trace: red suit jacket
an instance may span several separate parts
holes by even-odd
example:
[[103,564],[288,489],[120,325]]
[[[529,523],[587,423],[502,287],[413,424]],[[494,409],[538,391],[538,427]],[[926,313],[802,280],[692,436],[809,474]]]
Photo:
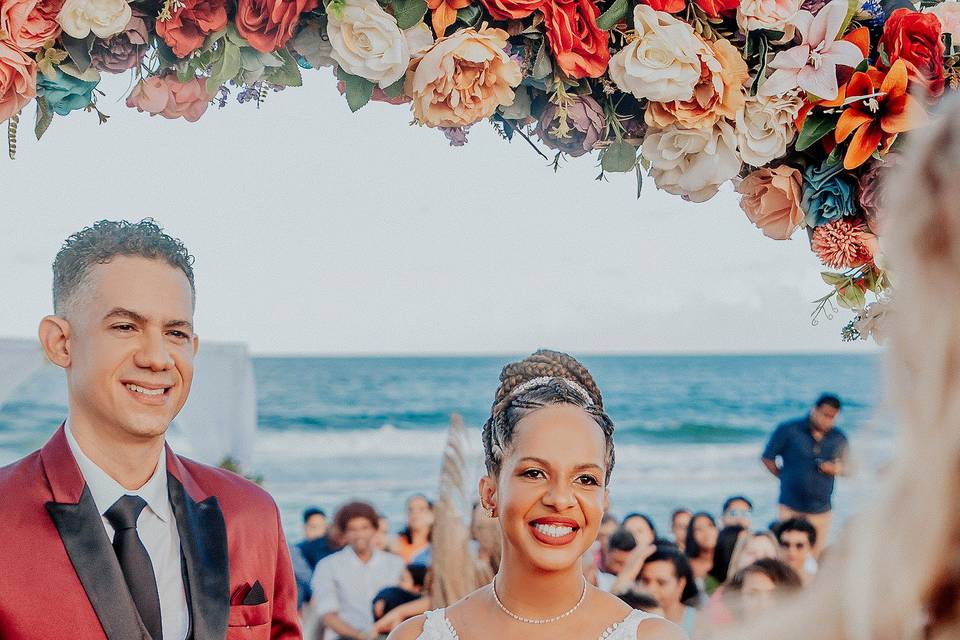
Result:
[[[0,470],[0,639],[35,639],[150,640],[134,604],[96,506],[71,451],[62,426],[42,449]],[[168,493],[178,529],[190,620],[190,637],[194,640],[249,640],[301,638],[296,607],[296,589],[290,558],[275,503],[265,491],[235,474],[197,463],[176,455],[167,446]]]

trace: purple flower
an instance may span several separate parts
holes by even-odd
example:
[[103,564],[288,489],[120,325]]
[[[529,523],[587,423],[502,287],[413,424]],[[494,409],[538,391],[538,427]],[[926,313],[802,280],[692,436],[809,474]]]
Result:
[[467,136],[468,128],[464,127],[439,127],[448,140],[451,146],[459,147],[464,146],[467,142]]
[[569,104],[562,106],[548,102],[539,117],[536,133],[547,146],[575,157],[581,156],[592,150],[605,133],[606,123],[602,106],[590,96],[573,96]]
[[92,66],[99,70],[111,73],[119,73],[137,67],[140,63],[147,49],[148,40],[151,29],[149,15],[137,8],[133,8],[131,18],[124,30],[117,34],[106,39],[95,39],[91,49],[91,58]]

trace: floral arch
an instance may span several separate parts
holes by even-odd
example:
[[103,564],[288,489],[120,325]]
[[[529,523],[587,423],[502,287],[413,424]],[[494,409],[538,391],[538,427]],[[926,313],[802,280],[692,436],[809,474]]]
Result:
[[197,121],[213,105],[224,107],[231,101],[259,103],[268,91],[301,85],[303,72],[329,67],[349,109],[356,111],[372,100],[409,106],[417,122],[443,132],[454,146],[464,144],[468,127],[486,119],[508,140],[520,136],[549,161],[542,144],[559,157],[596,154],[601,172],[636,172],[638,187],[646,174],[658,188],[695,202],[707,201],[728,181],[734,181],[746,216],[768,237],[781,241],[804,233],[824,267],[825,295],[815,303],[814,320],[839,305],[854,312],[843,338],[867,338],[888,304],[889,284],[881,264],[883,174],[897,165],[904,134],[923,126],[946,91],[960,88],[960,51],[953,45],[960,32],[960,5],[957,1],[851,0],[0,0],[0,121],[7,121],[10,158],[26,113],[35,112],[34,133],[39,139],[54,119],[87,110],[106,120],[97,108],[97,87],[103,74],[131,73],[134,81],[125,105],[153,115]]

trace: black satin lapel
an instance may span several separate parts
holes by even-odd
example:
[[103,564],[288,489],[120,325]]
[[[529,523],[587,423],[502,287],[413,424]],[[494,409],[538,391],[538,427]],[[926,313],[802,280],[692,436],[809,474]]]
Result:
[[188,583],[192,634],[193,640],[222,640],[226,634],[229,615],[229,569],[225,521],[215,495],[196,503],[176,478],[168,472],[168,493],[176,520]]
[[55,524],[75,570],[92,605],[107,637],[111,640],[149,639],[149,635],[141,622],[113,549],[101,521],[101,517],[89,488],[85,487],[78,504],[47,502],[46,507]]

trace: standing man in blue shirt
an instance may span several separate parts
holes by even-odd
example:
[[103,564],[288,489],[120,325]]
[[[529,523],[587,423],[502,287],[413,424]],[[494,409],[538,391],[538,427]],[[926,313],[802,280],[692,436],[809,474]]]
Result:
[[780,424],[770,437],[761,459],[766,468],[780,480],[779,521],[800,517],[807,519],[817,530],[815,554],[826,546],[832,517],[831,497],[834,489],[835,477],[843,474],[848,450],[848,438],[835,424],[841,409],[840,398],[831,394],[822,394],[807,416]]

